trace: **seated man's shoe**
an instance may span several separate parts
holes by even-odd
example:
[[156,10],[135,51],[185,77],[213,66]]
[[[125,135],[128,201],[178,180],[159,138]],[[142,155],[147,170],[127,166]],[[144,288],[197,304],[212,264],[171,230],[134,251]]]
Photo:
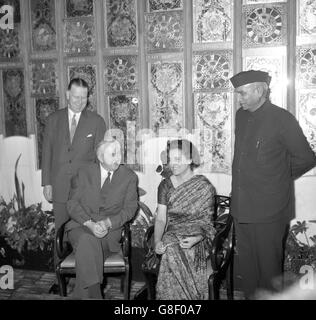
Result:
[[59,285],[55,283],[50,287],[49,291],[49,295],[50,294],[60,295],[60,292]]

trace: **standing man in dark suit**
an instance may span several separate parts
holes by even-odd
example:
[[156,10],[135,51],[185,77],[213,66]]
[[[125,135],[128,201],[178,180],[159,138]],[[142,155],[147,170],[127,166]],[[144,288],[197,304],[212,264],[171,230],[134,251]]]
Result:
[[[53,209],[55,220],[55,231],[69,218],[66,207],[66,203],[69,195],[71,178],[77,173],[79,168],[88,163],[92,163],[96,162],[95,149],[99,142],[103,140],[106,128],[103,118],[97,114],[85,109],[87,105],[88,97],[88,85],[83,79],[75,78],[70,81],[67,92],[68,107],[57,111],[48,117],[44,133],[42,159],[42,186],[44,186],[43,192],[46,200],[53,203]],[[55,264],[59,261],[55,252],[54,254]]]
[[137,191],[137,175],[127,167],[121,164],[121,148],[119,142],[113,139],[109,139],[101,142],[97,149],[97,157],[100,163],[96,164],[88,164],[80,168],[77,176],[73,180],[70,198],[67,204],[68,211],[71,219],[66,226],[66,232],[75,252],[76,268],[76,284],[74,292],[74,296],[78,298],[89,298],[100,299],[102,298],[100,286],[103,280],[103,264],[106,257],[112,253],[119,252],[121,248],[119,241],[121,237],[122,228],[125,223],[133,218],[136,212],[138,196]]
[[288,224],[295,217],[294,206],[294,180],[301,176],[316,165],[316,158],[295,118],[291,113],[272,104],[269,99],[269,86],[271,78],[266,72],[252,70],[238,74],[231,78],[241,107],[236,114],[234,157],[232,171],[232,193],[231,212],[234,218],[238,251],[243,288],[246,298],[251,298],[258,288],[274,291],[273,281],[281,276],[284,251],[283,245]]

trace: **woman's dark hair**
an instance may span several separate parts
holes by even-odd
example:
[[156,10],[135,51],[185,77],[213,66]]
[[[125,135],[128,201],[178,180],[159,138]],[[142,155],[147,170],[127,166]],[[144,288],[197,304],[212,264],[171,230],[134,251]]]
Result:
[[167,163],[169,164],[170,159],[169,154],[171,149],[177,149],[181,151],[187,158],[191,160],[190,166],[191,170],[200,166],[201,163],[199,153],[197,149],[193,144],[193,143],[188,140],[184,139],[179,139],[175,140],[169,141],[167,143]]

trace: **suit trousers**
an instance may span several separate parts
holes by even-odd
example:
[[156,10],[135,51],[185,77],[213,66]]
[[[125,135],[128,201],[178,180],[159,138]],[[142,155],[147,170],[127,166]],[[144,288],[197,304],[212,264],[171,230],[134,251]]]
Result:
[[107,237],[100,239],[96,237],[87,227],[83,226],[83,227],[74,228],[68,232],[68,237],[75,253],[76,269],[76,282],[73,296],[76,298],[85,299],[89,298],[89,292],[88,288],[92,286],[103,282],[103,269],[104,261],[111,253],[108,246]]
[[236,242],[236,246],[238,254],[240,273],[242,280],[242,286],[246,299],[255,298],[256,291],[261,289],[274,292],[282,288],[283,281],[282,277],[284,256],[284,245],[288,223],[282,220],[271,223],[238,223],[235,218]]

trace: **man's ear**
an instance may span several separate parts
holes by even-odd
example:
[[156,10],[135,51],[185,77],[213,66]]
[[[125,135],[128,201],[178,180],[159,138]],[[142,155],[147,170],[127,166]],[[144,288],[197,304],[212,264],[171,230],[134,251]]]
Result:
[[66,92],[66,97],[68,101],[69,99],[70,93],[68,89]]

